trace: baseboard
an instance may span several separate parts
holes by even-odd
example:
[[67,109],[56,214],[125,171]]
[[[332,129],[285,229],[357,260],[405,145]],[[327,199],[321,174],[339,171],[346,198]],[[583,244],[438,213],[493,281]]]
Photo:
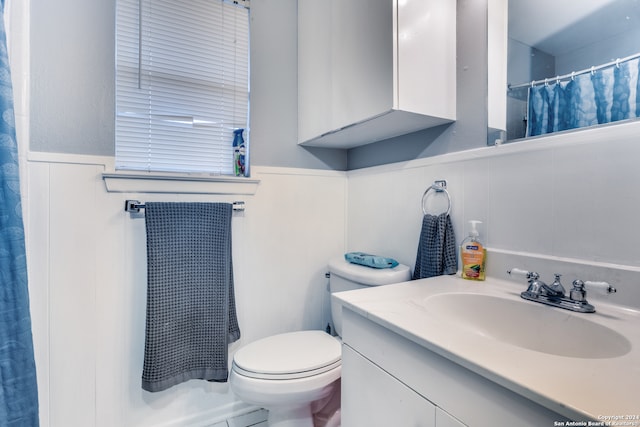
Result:
[[225,405],[219,406],[208,411],[200,412],[183,417],[179,419],[174,419],[155,427],[207,427],[236,418],[245,416],[253,412],[259,411],[261,408],[241,402],[232,402]]

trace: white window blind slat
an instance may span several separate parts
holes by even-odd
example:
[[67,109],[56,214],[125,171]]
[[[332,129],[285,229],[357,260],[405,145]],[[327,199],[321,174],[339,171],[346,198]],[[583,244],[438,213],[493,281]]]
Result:
[[117,7],[116,134],[116,169],[233,174],[233,130],[248,127],[249,85],[249,18],[247,9],[222,0],[118,0]]

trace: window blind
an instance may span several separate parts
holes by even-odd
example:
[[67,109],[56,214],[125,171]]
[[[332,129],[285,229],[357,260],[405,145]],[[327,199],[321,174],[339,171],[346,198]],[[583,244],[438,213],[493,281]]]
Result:
[[[179,172],[201,172],[224,175],[233,173],[233,130],[248,127],[249,92],[249,9],[234,3],[218,0],[117,0],[116,29],[116,169]],[[248,131],[243,135],[248,145]]]

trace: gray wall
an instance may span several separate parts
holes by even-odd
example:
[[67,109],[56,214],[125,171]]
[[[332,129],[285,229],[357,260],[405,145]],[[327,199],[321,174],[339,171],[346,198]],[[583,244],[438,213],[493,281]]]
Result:
[[[345,170],[424,157],[483,146],[486,142],[486,1],[458,0],[458,63],[457,68],[458,90],[458,120],[452,124],[349,150],[306,148],[296,145],[297,121],[297,5],[296,0],[255,0],[251,6],[251,161],[253,165]],[[46,0],[31,0],[31,105],[30,150],[36,151],[114,156],[114,42],[115,0],[61,0],[54,2]]]
[[297,145],[297,0],[254,0],[251,5],[251,165],[346,170],[346,154],[345,150],[306,148]]
[[114,155],[114,0],[62,0],[58,1],[32,0],[30,14],[31,45],[30,130],[30,150],[35,151],[103,155]]

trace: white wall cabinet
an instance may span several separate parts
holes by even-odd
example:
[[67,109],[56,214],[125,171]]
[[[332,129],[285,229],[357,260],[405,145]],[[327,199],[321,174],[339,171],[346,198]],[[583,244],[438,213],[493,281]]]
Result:
[[[426,348],[366,318],[343,306],[342,412],[343,426],[373,426],[400,425],[448,427],[461,427],[466,425],[476,427],[492,427],[498,425],[538,426],[549,425],[568,420],[562,416],[433,352]],[[362,417],[367,417],[367,411],[373,411],[373,417],[365,423]]]
[[348,148],[381,140],[454,121],[456,112],[456,2],[451,0],[298,0],[298,142],[303,145]]

